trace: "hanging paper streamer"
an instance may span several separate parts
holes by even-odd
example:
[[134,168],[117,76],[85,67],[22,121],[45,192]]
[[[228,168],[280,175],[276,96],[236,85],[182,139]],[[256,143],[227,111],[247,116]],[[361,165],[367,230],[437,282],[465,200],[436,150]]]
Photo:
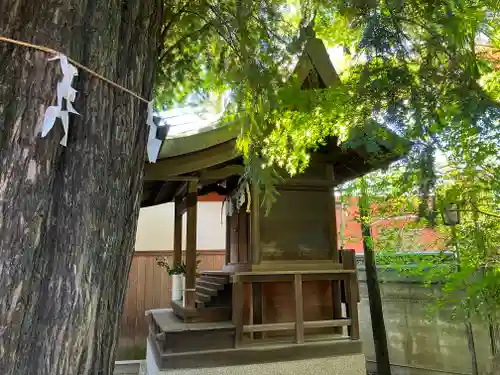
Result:
[[157,133],[158,127],[155,123],[153,117],[153,103],[152,101],[148,103],[148,111],[147,124],[149,127],[149,131],[147,147],[148,160],[152,163],[156,162],[163,140],[157,139]]
[[[77,91],[71,86],[73,81],[74,77],[78,75],[78,71],[76,67],[68,62],[68,58],[64,55],[59,55],[48,60],[50,61],[58,60],[60,61],[63,77],[57,86],[57,105],[48,107],[45,112],[41,136],[45,137],[54,126],[56,119],[60,118],[63,126],[64,134],[60,142],[60,144],[66,147],[69,129],[69,113],[80,114],[74,109],[73,104],[75,100]],[[65,102],[65,109],[63,109],[63,98]]]

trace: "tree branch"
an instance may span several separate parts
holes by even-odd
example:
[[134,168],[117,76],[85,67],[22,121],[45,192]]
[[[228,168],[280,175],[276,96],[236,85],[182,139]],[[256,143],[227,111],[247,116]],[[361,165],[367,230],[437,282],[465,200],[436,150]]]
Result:
[[184,35],[173,44],[166,49],[162,54],[159,60],[160,64],[163,63],[164,60],[168,55],[170,53],[178,46],[184,41],[189,38],[208,29],[211,25],[211,23],[207,23],[200,28],[190,33]]
[[[208,21],[205,17],[200,14],[196,12],[191,10],[187,10],[186,13],[190,13],[196,15],[206,22],[208,23],[212,23],[214,27],[214,29],[217,33],[226,43],[241,60],[241,56],[238,49],[235,47],[231,40],[228,39],[218,28],[213,21]],[[219,15],[215,14],[216,18]]]
[[493,213],[484,211],[480,209],[472,202],[470,202],[470,203],[475,210],[477,212],[491,217],[500,218],[500,215],[498,214]]
[[174,22],[178,20],[182,13],[184,13],[186,9],[190,2],[189,0],[188,0],[179,10],[178,12],[174,13],[168,22],[164,27],[161,34],[160,43],[160,49],[166,39],[167,35],[169,31],[172,27],[174,23]]

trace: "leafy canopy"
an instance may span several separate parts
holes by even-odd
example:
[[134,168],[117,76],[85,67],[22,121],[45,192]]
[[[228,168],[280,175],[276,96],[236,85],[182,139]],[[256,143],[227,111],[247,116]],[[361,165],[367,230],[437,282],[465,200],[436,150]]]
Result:
[[[499,3],[492,0],[439,0],[435,1],[369,0],[343,0],[261,1],[240,0],[222,2],[200,1],[175,2],[167,4],[156,99],[161,103],[178,101],[193,91],[205,94],[232,90],[232,103],[225,120],[238,123],[243,127],[238,146],[243,151],[248,171],[247,178],[258,181],[272,202],[273,183],[277,177],[275,167],[283,168],[290,174],[300,173],[308,164],[310,152],[323,143],[330,135],[344,141],[352,131],[380,123],[413,142],[414,147],[407,159],[407,172],[404,177],[407,183],[418,188],[422,201],[426,201],[437,182],[435,152],[452,153],[461,148],[483,148],[485,139],[490,139],[489,149],[494,148],[500,127],[499,87],[500,79],[490,54],[485,54],[478,44],[485,43],[495,50],[500,47]],[[329,47],[342,46],[346,60],[341,86],[301,93],[289,75],[313,29]]]

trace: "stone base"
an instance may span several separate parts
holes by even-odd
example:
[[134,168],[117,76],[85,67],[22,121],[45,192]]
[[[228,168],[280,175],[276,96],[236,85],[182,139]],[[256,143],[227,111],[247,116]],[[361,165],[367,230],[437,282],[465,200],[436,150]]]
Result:
[[265,363],[245,365],[238,365],[227,367],[196,368],[160,370],[156,363],[153,350],[148,339],[146,360],[147,366],[147,372],[143,375],[249,375],[262,374],[285,375],[302,375],[306,374],[323,375],[339,374],[346,375],[366,375],[366,369],[365,358],[363,354],[353,354],[313,359],[284,361],[271,363]]

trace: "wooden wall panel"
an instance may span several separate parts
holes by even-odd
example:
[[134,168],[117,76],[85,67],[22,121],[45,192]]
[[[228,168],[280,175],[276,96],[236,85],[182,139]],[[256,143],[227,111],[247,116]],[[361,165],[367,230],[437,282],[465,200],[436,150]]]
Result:
[[[173,263],[173,251],[156,251],[154,252],[136,252],[134,256],[129,274],[128,283],[123,313],[121,320],[119,338],[119,346],[126,346],[130,347],[135,346],[144,346],[148,329],[145,316],[145,311],[150,309],[170,307],[171,299],[171,279],[164,268],[159,267],[156,263],[156,258],[159,256],[168,258],[169,265]],[[197,270],[203,271],[221,270],[224,265],[225,252],[222,250],[202,250],[198,252],[198,259],[201,261]]]
[[248,236],[249,232],[249,215],[243,206],[238,215],[238,263],[247,263],[249,260],[248,252],[249,248],[249,240]]
[[239,246],[238,229],[239,222],[238,221],[238,216],[237,214],[233,214],[233,215],[229,217],[230,219],[228,223],[225,225],[229,225],[230,229],[230,235],[229,233],[230,241],[230,262],[233,263],[238,263],[239,259],[239,255],[238,250]]
[[234,264],[245,264],[249,262],[250,258],[249,238],[250,228],[249,229],[250,221],[250,216],[246,211],[246,205],[243,205],[239,212],[235,213],[231,216],[228,216],[227,227],[229,232],[227,235],[230,250],[229,263]]
[[263,207],[260,214],[260,235],[261,257],[263,261],[331,260],[330,243],[330,220],[329,201],[332,199],[329,190],[321,191],[279,190],[281,196],[273,205],[271,212],[266,216]]

